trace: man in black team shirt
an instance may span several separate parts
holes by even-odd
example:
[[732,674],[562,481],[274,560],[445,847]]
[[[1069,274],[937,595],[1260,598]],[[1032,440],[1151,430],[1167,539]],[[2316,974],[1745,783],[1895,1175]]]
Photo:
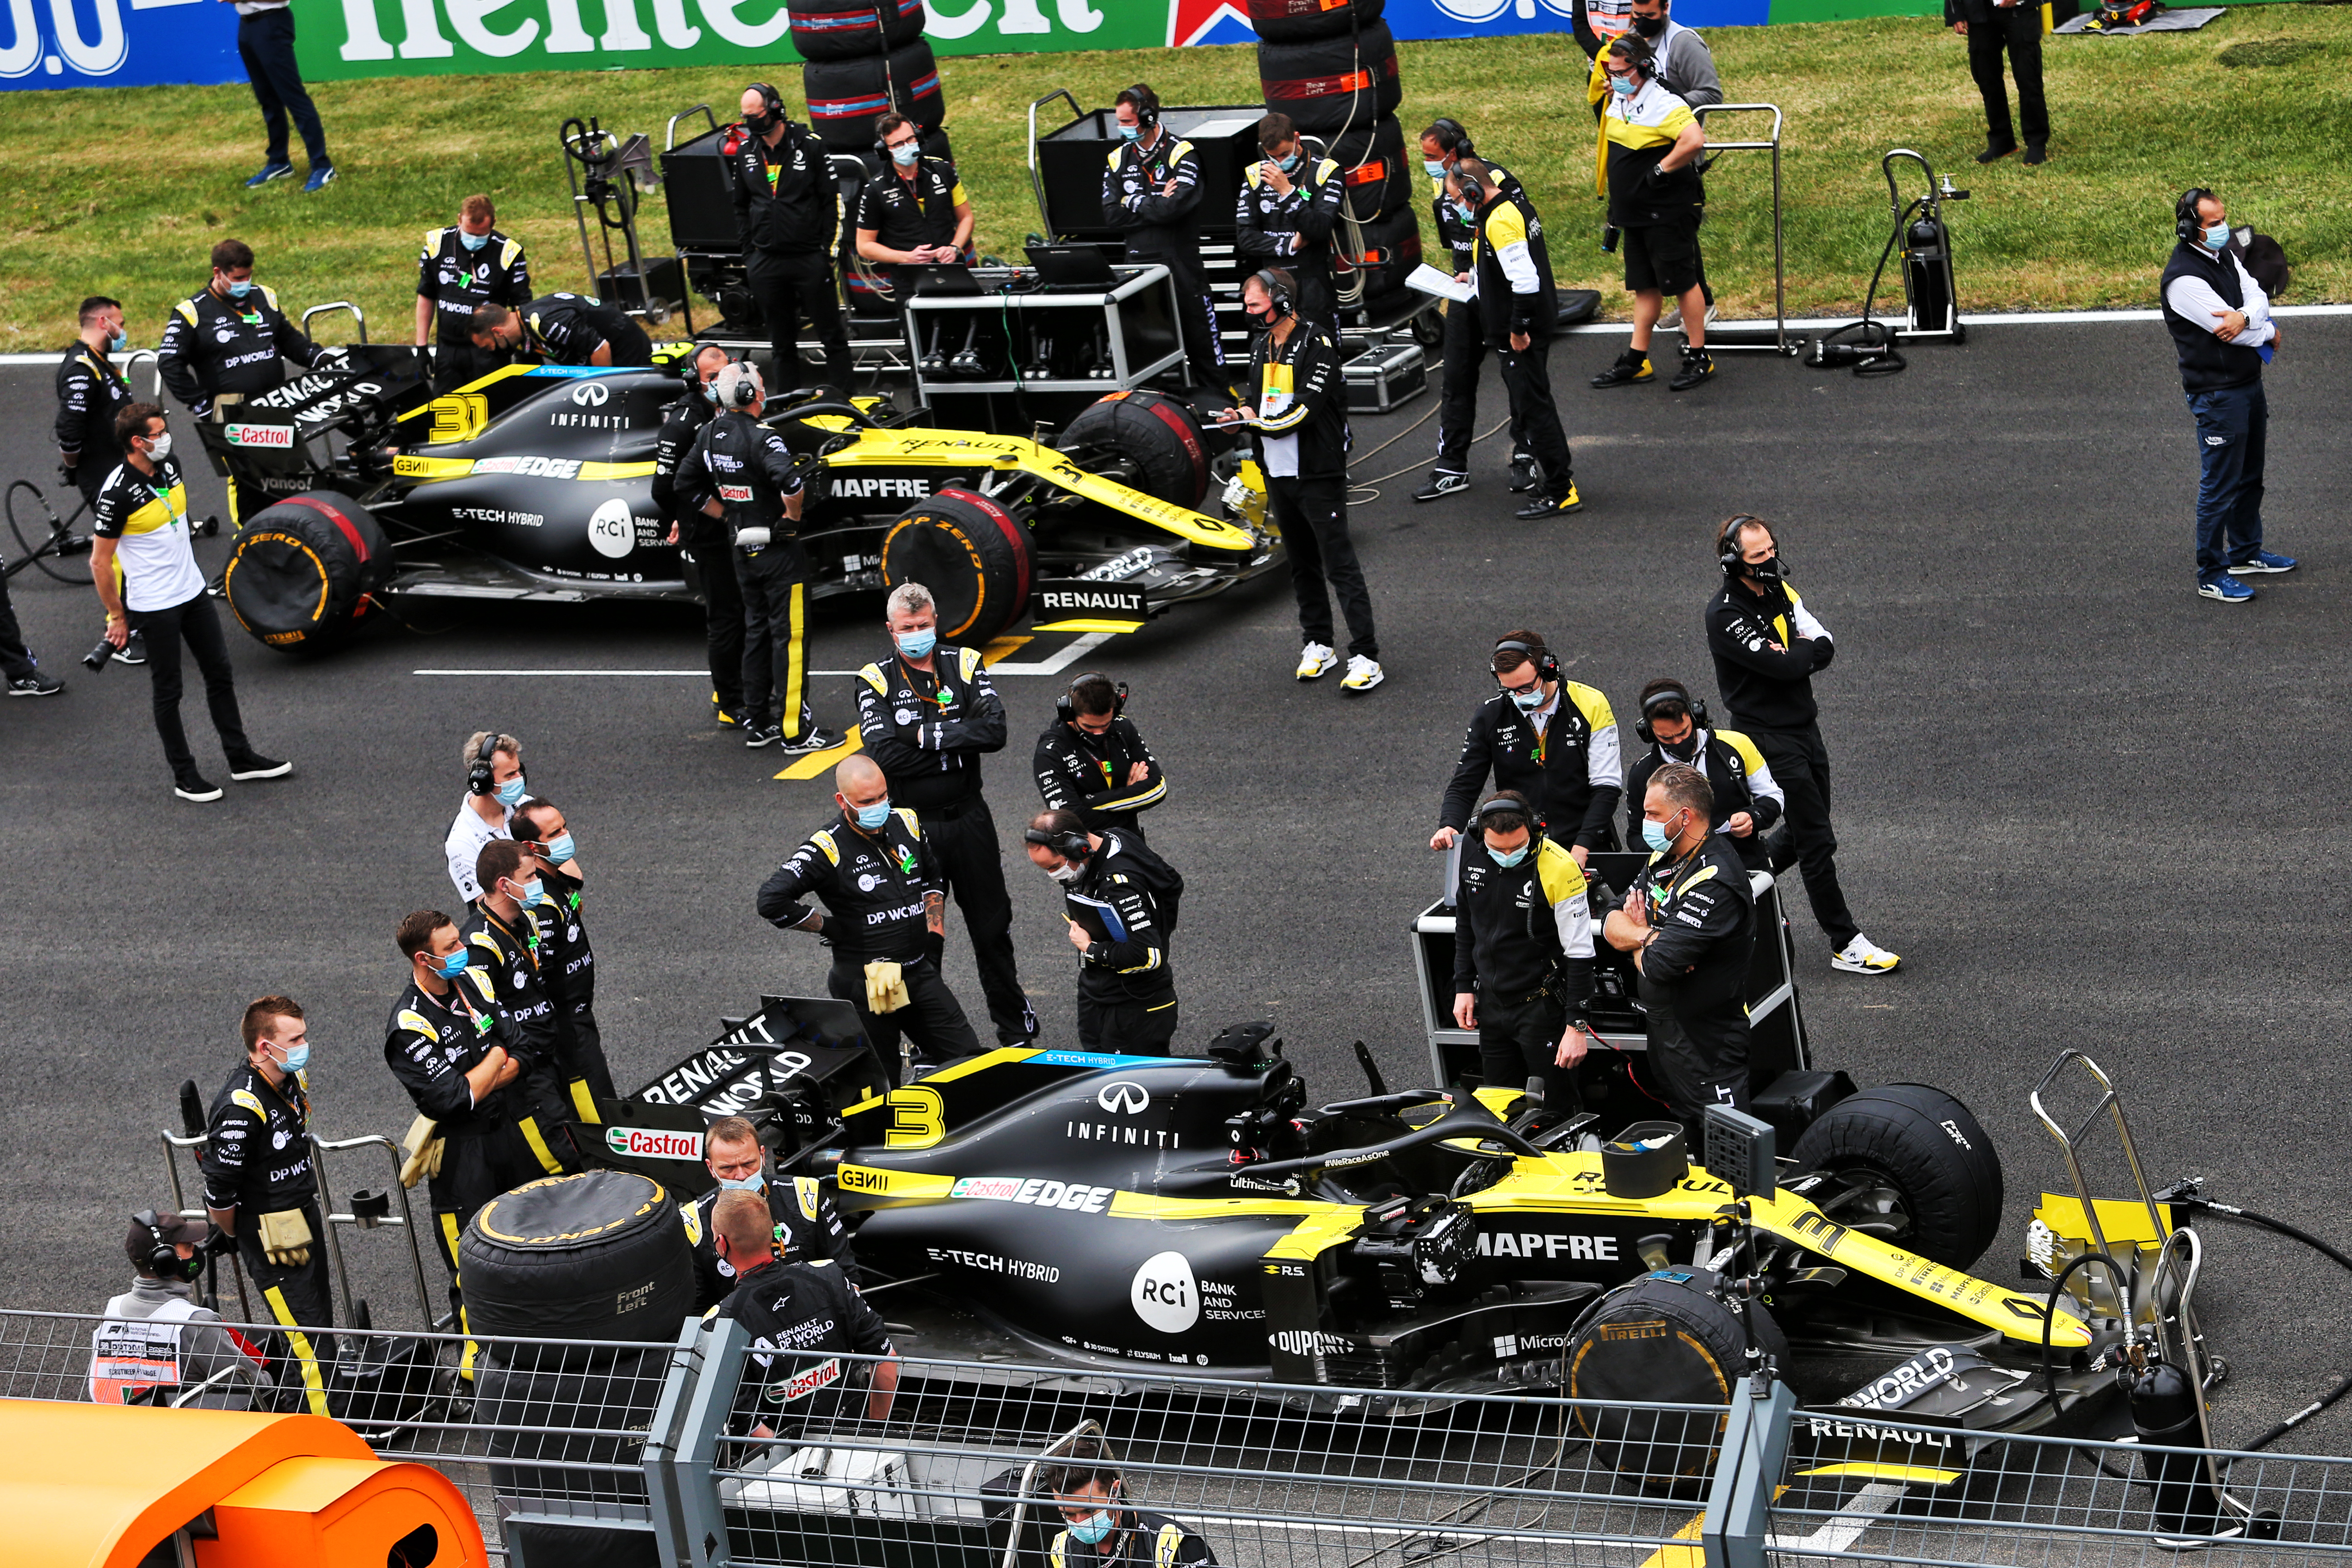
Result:
[[[731,1409],[736,1435],[760,1439],[797,1437],[807,1426],[887,1418],[898,1384],[898,1365],[884,1321],[830,1260],[798,1261],[776,1258],[769,1204],[760,1194],[722,1193],[712,1212],[714,1244],[719,1258],[735,1272],[739,1283],[714,1314],[740,1323],[752,1342]],[[880,1359],[843,1362],[843,1355]]]
[[853,387],[855,370],[831,259],[839,221],[838,184],[824,147],[813,130],[789,121],[782,96],[769,83],[754,82],[740,94],[741,132],[730,129],[724,142],[746,268],[745,286],[755,298],[772,336],[771,376],[781,395],[808,384],[797,347],[801,318],[808,317],[825,356],[824,381],[845,396]]
[[495,207],[487,195],[476,194],[464,199],[457,226],[426,230],[420,258],[415,311],[416,346],[435,345],[432,387],[436,395],[456,389],[489,372],[499,363],[498,355],[476,351],[471,341],[474,311],[483,302],[524,308],[533,298],[522,244],[495,228]]
[[751,1121],[731,1115],[712,1122],[704,1135],[705,1164],[719,1184],[712,1191],[681,1206],[696,1270],[696,1311],[705,1311],[723,1302],[739,1280],[733,1267],[719,1257],[715,1219],[716,1205],[731,1190],[764,1196],[773,1223],[772,1236],[782,1256],[795,1263],[826,1259],[845,1271],[854,1267],[854,1252],[846,1228],[818,1180],[808,1176],[770,1177],[766,1152]]
[[514,309],[488,302],[477,306],[471,317],[470,342],[478,352],[492,355],[526,353],[551,364],[579,367],[645,367],[652,365],[652,342],[643,328],[616,307],[569,292],[556,292]]
[[1166,776],[1132,721],[1123,715],[1128,689],[1097,671],[1078,676],[1056,702],[1056,721],[1039,736],[1032,762],[1045,807],[1076,811],[1090,832],[1115,826],[1138,844],[1145,841],[1139,815],[1166,800]]

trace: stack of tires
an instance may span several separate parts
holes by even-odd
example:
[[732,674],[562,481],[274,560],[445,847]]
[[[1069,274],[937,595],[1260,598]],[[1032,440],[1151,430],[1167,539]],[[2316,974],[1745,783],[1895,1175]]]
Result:
[[950,148],[942,128],[945,105],[937,63],[922,35],[927,18],[922,0],[787,0],[792,41],[804,58],[803,85],[812,125],[829,151],[860,155],[878,174],[875,127],[881,116],[894,109],[920,126],[925,153],[946,158]]
[[1410,156],[1405,133],[1395,114],[1402,98],[1400,68],[1391,32],[1382,21],[1383,0],[1247,0],[1250,21],[1259,37],[1258,63],[1266,108],[1288,115],[1302,133],[1319,139],[1342,168],[1348,192],[1336,247],[1341,259],[1336,280],[1343,297],[1360,275],[1363,285],[1359,305],[1376,308],[1405,290],[1404,279],[1423,259],[1416,191],[1417,153]]

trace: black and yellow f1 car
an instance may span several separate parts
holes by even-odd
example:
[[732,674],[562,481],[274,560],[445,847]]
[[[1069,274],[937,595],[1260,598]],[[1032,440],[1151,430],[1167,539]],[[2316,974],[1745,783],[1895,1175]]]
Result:
[[[266,644],[290,651],[331,644],[391,595],[564,602],[697,598],[698,580],[653,502],[654,448],[664,410],[683,390],[675,370],[509,366],[439,398],[418,381],[411,350],[356,346],[346,369],[308,374],[201,427],[207,449],[247,502],[225,579],[238,620]],[[1186,405],[1152,392],[1110,393],[1049,437],[935,429],[883,399],[772,399],[767,419],[805,461],[810,495],[799,539],[816,566],[815,596],[924,582],[940,602],[942,636],[983,643],[1034,610],[1042,627],[1129,630],[1168,605],[1217,593],[1281,563],[1254,468],[1218,449]]]

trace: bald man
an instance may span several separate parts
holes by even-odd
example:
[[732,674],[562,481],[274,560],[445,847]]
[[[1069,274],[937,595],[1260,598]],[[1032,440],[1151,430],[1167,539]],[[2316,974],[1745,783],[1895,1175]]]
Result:
[[829,1259],[777,1259],[768,1204],[758,1194],[722,1192],[713,1210],[714,1248],[739,1282],[714,1313],[741,1322],[756,1347],[744,1369],[731,1409],[736,1434],[755,1438],[797,1437],[808,1425],[826,1427],[844,1420],[887,1418],[898,1384],[898,1363],[884,1321]]
[[[759,889],[757,912],[777,927],[829,938],[835,954],[827,981],[828,994],[856,1005],[868,1038],[896,1085],[901,1074],[901,1042],[913,1060],[934,1066],[978,1053],[982,1047],[963,1011],[938,970],[931,939],[944,933],[946,893],[915,812],[891,805],[886,777],[872,759],[857,753],[835,768],[837,817],[804,840]],[[822,911],[806,901],[813,896],[824,903]]]

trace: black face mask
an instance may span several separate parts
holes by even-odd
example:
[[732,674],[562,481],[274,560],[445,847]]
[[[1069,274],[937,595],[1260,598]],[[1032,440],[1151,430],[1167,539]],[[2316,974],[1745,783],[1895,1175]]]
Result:
[[1663,16],[1653,18],[1635,16],[1632,18],[1632,28],[1638,35],[1646,38],[1654,38],[1663,35],[1667,24],[1666,18]]
[[1743,563],[1743,574],[1768,587],[1780,584],[1784,580],[1780,558],[1777,554],[1760,563]]
[[1695,753],[1697,732],[1695,728],[1678,742],[1671,742],[1661,739],[1658,742],[1662,753],[1672,760],[1687,763]]
[[777,116],[763,113],[744,116],[744,123],[747,129],[756,135],[764,137],[777,127],[779,121]]

